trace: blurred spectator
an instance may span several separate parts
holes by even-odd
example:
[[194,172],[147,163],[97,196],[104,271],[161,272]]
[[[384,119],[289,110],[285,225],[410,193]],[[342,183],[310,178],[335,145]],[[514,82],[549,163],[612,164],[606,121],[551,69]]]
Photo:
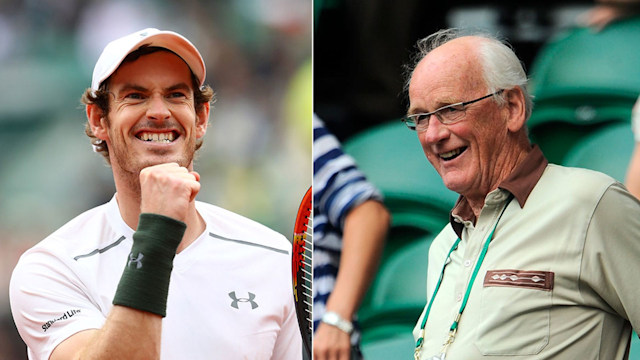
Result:
[[363,358],[359,348],[360,330],[354,322],[358,308],[376,272],[390,220],[390,215],[382,203],[382,196],[377,188],[367,181],[350,156],[342,152],[339,142],[324,126],[322,121],[314,116],[313,123],[314,170],[313,181],[314,198],[313,277],[313,315],[314,325],[313,358],[317,360],[333,359],[344,360],[354,360]]
[[596,0],[596,5],[578,18],[578,23],[594,28],[594,30],[599,31],[612,22],[620,19],[630,17],[636,15],[640,12],[640,1],[636,0]]

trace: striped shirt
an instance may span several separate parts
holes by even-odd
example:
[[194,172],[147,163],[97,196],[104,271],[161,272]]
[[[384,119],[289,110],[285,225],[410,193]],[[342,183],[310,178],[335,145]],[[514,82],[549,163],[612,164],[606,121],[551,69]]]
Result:
[[[313,241],[313,312],[314,328],[316,330],[325,311],[326,302],[334,287],[339,265],[342,243],[342,233],[346,215],[354,207],[368,200],[382,200],[382,196],[378,189],[366,180],[365,176],[357,167],[353,158],[343,152],[336,137],[328,131],[321,120],[314,116],[313,123],[313,164],[314,168],[313,183],[314,224]],[[356,324],[351,340],[353,345],[358,344],[360,333]]]

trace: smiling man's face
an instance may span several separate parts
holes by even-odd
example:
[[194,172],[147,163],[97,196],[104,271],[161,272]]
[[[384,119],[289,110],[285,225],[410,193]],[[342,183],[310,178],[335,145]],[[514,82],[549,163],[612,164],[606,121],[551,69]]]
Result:
[[[495,185],[493,179],[499,175],[499,166],[500,150],[506,140],[508,131],[504,114],[492,97],[469,105],[465,108],[463,120],[452,125],[443,125],[432,115],[427,131],[417,133],[424,152],[430,162],[441,176],[445,185],[451,190],[463,195],[473,195],[488,192],[487,188]],[[433,50],[417,65],[413,73],[409,87],[410,113],[426,113],[447,105],[476,99],[489,94],[483,76],[481,63],[477,54],[478,42],[483,40],[477,38],[463,37],[449,42]]]
[[128,173],[137,174],[143,168],[162,163],[175,162],[184,167],[191,167],[197,139],[205,135],[208,115],[208,108],[203,111],[207,114],[197,114],[195,110],[191,73],[185,62],[176,55],[167,51],[159,51],[139,57],[133,61],[122,64],[109,80],[110,104],[106,133],[106,140],[110,153],[111,165]]

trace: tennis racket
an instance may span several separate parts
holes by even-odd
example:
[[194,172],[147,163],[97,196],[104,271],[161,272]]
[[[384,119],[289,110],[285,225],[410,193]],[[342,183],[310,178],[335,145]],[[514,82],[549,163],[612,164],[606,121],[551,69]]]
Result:
[[310,187],[304,196],[298,210],[294,227],[293,239],[292,272],[293,292],[297,317],[299,326],[303,340],[304,350],[308,358],[311,359],[312,329],[312,223],[312,189]]

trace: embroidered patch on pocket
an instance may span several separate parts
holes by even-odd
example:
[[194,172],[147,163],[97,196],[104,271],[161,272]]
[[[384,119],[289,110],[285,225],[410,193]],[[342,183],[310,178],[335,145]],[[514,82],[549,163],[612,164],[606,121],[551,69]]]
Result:
[[511,287],[522,287],[550,291],[554,288],[554,273],[545,271],[510,270],[488,270],[484,279],[484,287],[498,286]]

